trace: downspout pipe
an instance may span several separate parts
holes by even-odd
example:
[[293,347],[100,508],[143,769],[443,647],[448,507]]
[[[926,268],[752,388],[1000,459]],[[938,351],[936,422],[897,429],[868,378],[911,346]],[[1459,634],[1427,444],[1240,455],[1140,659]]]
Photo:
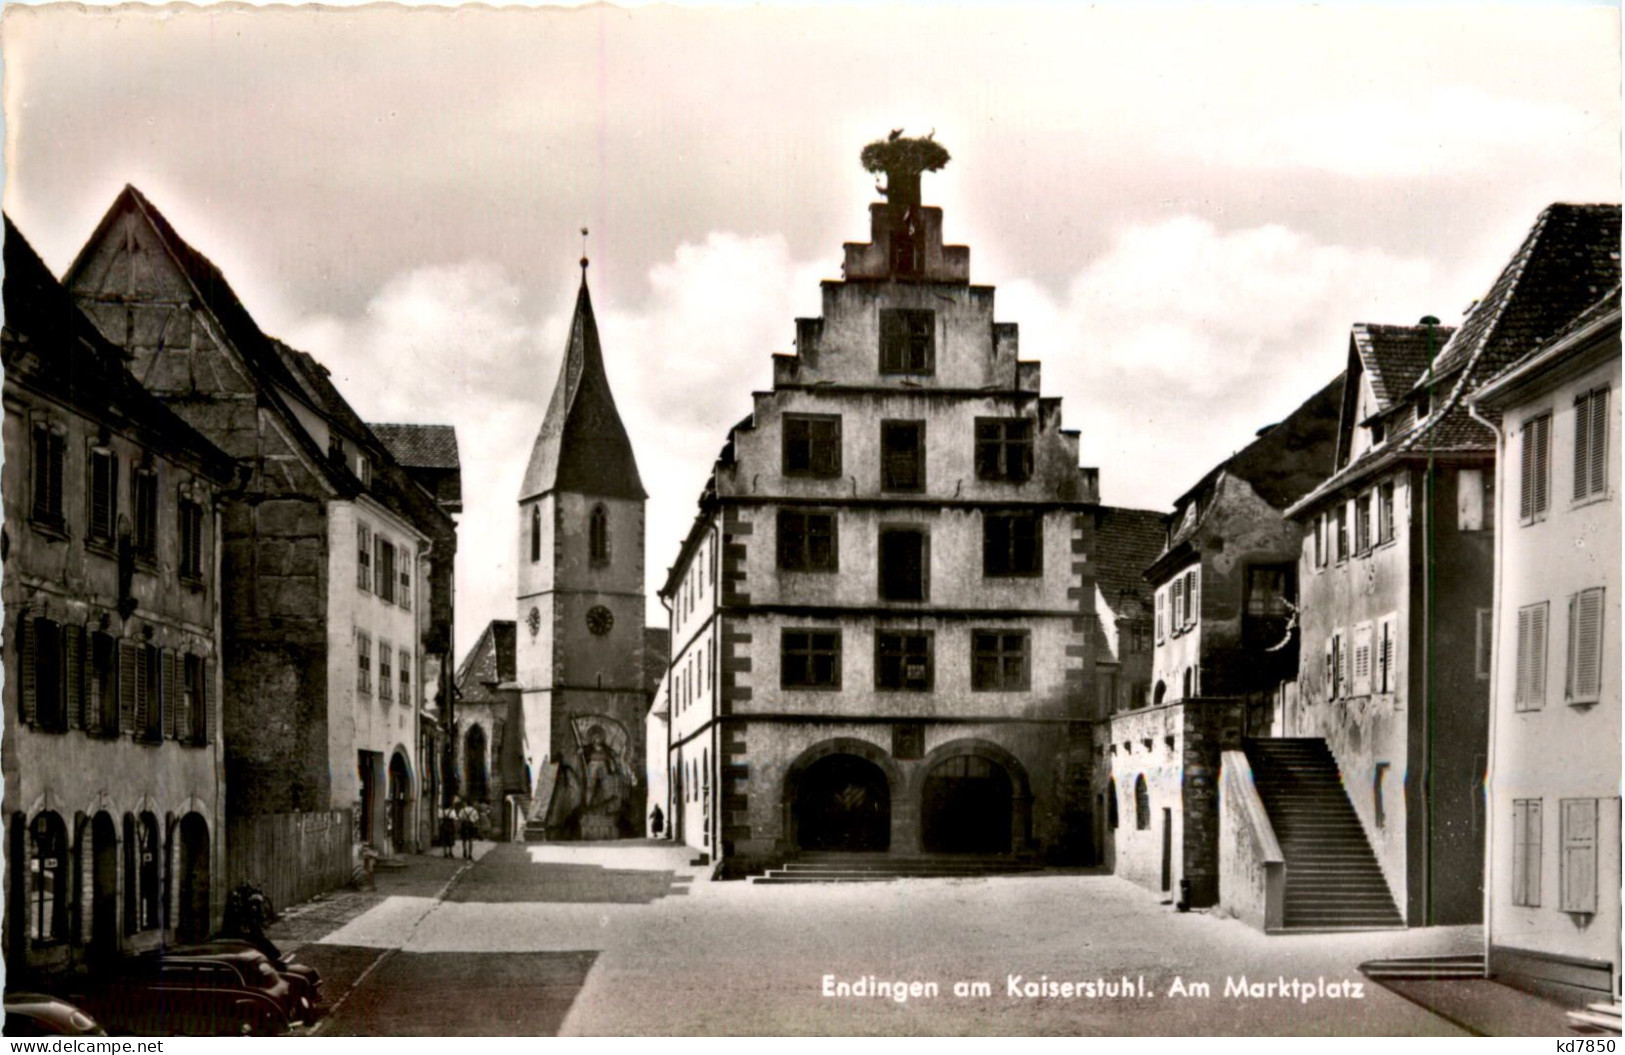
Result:
[[[1484,788],[1486,826],[1483,871],[1483,893],[1484,977],[1490,977],[1490,954],[1493,943],[1494,917],[1492,913],[1495,852],[1495,801],[1493,795],[1497,754],[1494,747],[1499,706],[1498,696],[1499,672],[1502,657],[1499,645],[1501,638],[1504,561],[1503,556],[1506,520],[1501,509],[1492,510],[1495,527],[1495,545],[1492,579],[1491,675],[1488,688],[1487,759]],[[1496,437],[1496,470],[1498,477],[1505,462],[1505,437],[1499,421],[1492,421],[1482,415],[1476,403],[1469,399],[1464,403],[1471,418],[1488,428]],[[1495,490],[1497,506],[1501,503],[1506,492],[1498,480]]]

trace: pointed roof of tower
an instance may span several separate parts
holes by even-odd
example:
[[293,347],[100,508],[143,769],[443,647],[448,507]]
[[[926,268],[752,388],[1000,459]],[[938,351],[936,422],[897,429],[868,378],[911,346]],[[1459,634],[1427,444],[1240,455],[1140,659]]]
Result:
[[584,269],[561,370],[533,449],[520,494],[521,502],[553,490],[616,498],[646,499],[629,439],[616,408],[604,368],[602,353]]

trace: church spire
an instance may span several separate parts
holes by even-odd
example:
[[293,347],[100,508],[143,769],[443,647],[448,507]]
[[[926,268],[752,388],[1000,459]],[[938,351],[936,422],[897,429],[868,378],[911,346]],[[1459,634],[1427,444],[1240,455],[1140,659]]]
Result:
[[566,348],[558,378],[531,456],[519,498],[521,502],[555,490],[606,497],[646,499],[631,446],[613,398],[604,367],[599,336],[586,279],[587,259],[583,254],[581,280]]

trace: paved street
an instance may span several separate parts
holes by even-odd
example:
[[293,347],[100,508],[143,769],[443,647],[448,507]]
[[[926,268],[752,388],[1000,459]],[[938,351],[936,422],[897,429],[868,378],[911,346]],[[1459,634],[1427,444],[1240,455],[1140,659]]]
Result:
[[[330,1012],[315,1026],[322,1035],[415,1034],[899,1033],[948,1034],[1284,1033],[1461,1035],[1455,1026],[1357,975],[1355,964],[1372,957],[1477,950],[1477,928],[1268,938],[1231,919],[1175,912],[1149,893],[1111,876],[1054,873],[985,879],[778,887],[708,882],[683,851],[659,843],[482,847],[476,864],[418,857],[404,871],[380,874],[377,892],[347,894],[290,912],[273,933],[299,958],[322,969]],[[1147,997],[1013,997],[1007,993],[1011,973],[1028,982],[1145,979]],[[907,999],[821,996],[823,975],[845,982],[866,978],[938,983],[938,996]],[[1226,983],[1248,982],[1362,983],[1363,999],[1225,995]],[[1211,985],[1210,997],[1170,995],[1176,980]],[[955,997],[958,981],[987,981],[991,995]]]

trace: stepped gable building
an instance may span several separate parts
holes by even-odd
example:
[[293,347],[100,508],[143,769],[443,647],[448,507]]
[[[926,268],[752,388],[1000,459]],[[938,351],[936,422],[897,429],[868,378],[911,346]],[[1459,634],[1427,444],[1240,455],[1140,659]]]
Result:
[[[285,904],[329,884],[347,882],[358,846],[369,842],[385,856],[415,847],[425,828],[420,812],[419,707],[432,604],[425,584],[435,581],[434,563],[453,559],[431,543],[451,531],[449,516],[405,472],[344,400],[319,362],[264,335],[218,269],[184,240],[139,190],[124,188],[70,269],[65,283],[102,332],[127,347],[135,376],[178,415],[239,462],[245,480],[222,507],[223,654],[223,702],[228,812],[241,829],[231,860],[271,888],[272,898]],[[297,826],[304,846],[325,848],[294,870],[278,865],[274,832]]]
[[1472,397],[1479,414],[1498,425],[1496,587],[1490,681],[1488,884],[1486,936],[1491,971],[1496,977],[1578,1005],[1613,1002],[1620,984],[1620,669],[1620,540],[1619,474],[1621,353],[1620,288],[1616,287],[1557,334],[1488,382]]
[[522,695],[525,757],[535,779],[528,816],[529,838],[610,839],[643,832],[646,808],[645,719],[653,695],[645,674],[644,492],[633,451],[610,390],[586,278],[586,260],[560,372],[527,468],[518,502],[517,675]]
[[[1417,327],[1356,327],[1352,338],[1334,474],[1287,512],[1306,528],[1299,564],[1301,645],[1297,703],[1286,716],[1285,732],[1329,753],[1400,916],[1409,926],[1463,924],[1482,920],[1485,840],[1483,783],[1487,762],[1493,622],[1493,568],[1496,534],[1513,526],[1496,509],[1496,435],[1472,415],[1465,399],[1488,379],[1526,355],[1620,281],[1620,208],[1555,204],[1542,212],[1522,245],[1484,296],[1452,331],[1429,319]],[[1291,882],[1294,851],[1286,847],[1286,870]],[[1344,911],[1346,923],[1364,918]]]
[[1016,324],[995,322],[993,288],[969,283],[969,250],[942,243],[942,210],[919,204],[919,167],[886,165],[888,201],[870,206],[871,241],[845,245],[844,279],[823,283],[823,316],[797,320],[796,354],[774,356],[772,390],[755,394],[753,414],[732,429],[700,500],[698,515],[659,593],[671,607],[668,780],[673,834],[737,875],[806,851],[928,852],[1066,856],[1087,852],[1089,731],[1095,663],[1089,624],[1096,591],[1090,563],[1098,474],[1078,466],[1078,434],[1062,427],[1060,399],[1041,395],[1039,363],[1020,359]]
[[1150,692],[1097,728],[1097,796],[1105,797],[1107,818],[1100,853],[1117,874],[1200,907],[1214,904],[1219,896],[1218,776],[1222,749],[1237,745],[1245,730],[1265,731],[1279,686],[1297,673],[1295,640],[1290,633],[1301,528],[1284,517],[1285,508],[1320,482],[1332,465],[1342,381],[1339,376],[1277,424],[1263,429],[1252,443],[1213,468],[1175,501],[1173,511],[1163,518],[1161,546],[1142,571],[1151,592],[1153,654]]
[[143,388],[125,368],[125,352],[101,336],[7,218],[4,227],[4,467],[0,482],[4,505],[4,737],[0,760],[7,806],[5,946],[10,983],[214,932],[227,888],[219,705],[222,649],[218,598],[221,499],[237,482],[237,464]]

